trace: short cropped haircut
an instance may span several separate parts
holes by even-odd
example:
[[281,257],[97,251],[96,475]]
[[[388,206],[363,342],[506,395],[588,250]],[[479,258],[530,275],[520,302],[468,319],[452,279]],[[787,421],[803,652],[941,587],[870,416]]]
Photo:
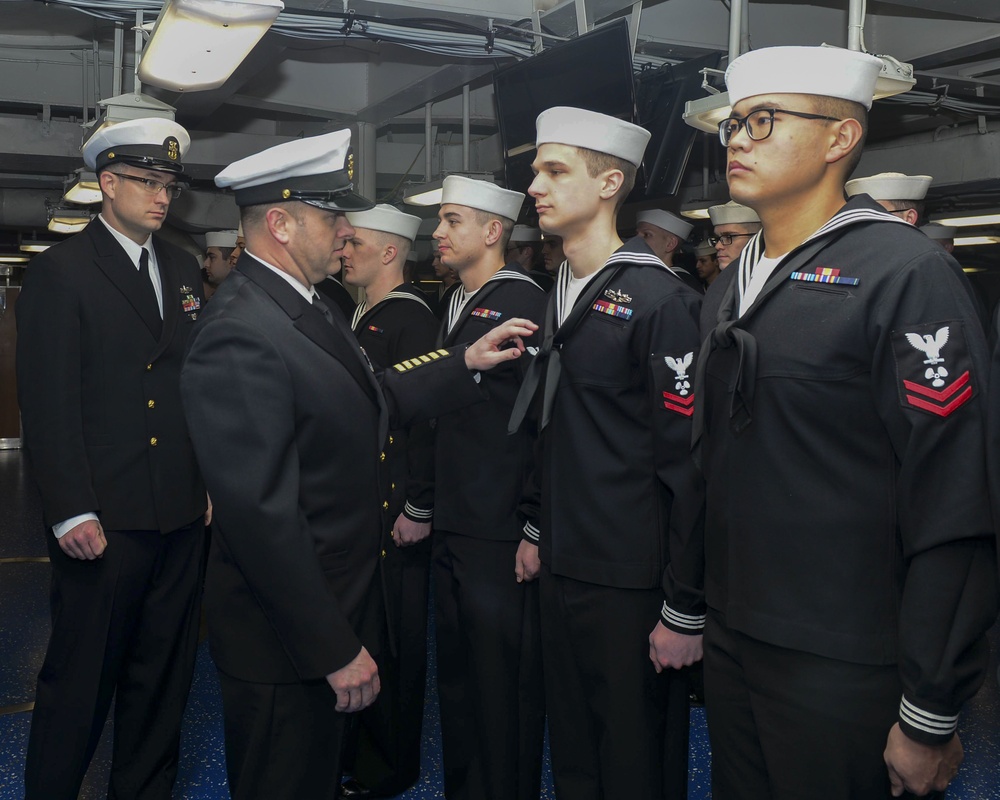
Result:
[[862,130],[862,135],[860,140],[845,160],[846,171],[844,173],[845,180],[854,172],[862,156],[869,129],[868,120],[868,113],[864,106],[852,101],[822,96],[813,96],[813,103],[815,112],[822,115],[833,117],[839,120],[854,119],[860,123]]
[[299,205],[298,201],[286,201],[284,202],[277,202],[248,206],[241,208],[241,221],[244,229],[261,225],[265,219],[267,210],[274,207],[281,208],[291,215],[298,223],[301,219],[297,207]]
[[495,219],[501,222],[502,228],[501,238],[499,243],[501,250],[506,250],[509,239],[515,224],[514,220],[492,213],[478,209],[473,209],[474,213],[474,217],[478,223],[484,226],[488,225],[491,220]]
[[385,231],[380,231],[369,229],[373,239],[377,242],[380,247],[391,245],[395,246],[397,250],[397,254],[395,260],[402,266],[406,259],[411,249],[412,244],[410,240],[403,236]]
[[620,170],[623,175],[623,182],[618,192],[614,209],[616,215],[635,185],[637,168],[634,164],[618,157],[601,152],[577,146],[577,150],[586,164],[589,177],[594,178],[605,172],[612,170]]

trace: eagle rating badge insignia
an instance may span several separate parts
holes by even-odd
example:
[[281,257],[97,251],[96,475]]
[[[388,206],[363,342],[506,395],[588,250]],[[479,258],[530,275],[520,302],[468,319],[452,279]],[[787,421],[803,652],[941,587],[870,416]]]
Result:
[[966,344],[961,321],[949,321],[909,327],[892,333],[894,353],[896,361],[901,405],[944,418],[949,416],[966,403],[976,394],[971,371],[971,361]]
[[688,371],[695,359],[695,352],[691,351],[682,355],[653,354],[653,367],[657,390],[662,396],[663,407],[667,410],[690,418],[694,411],[693,377]]

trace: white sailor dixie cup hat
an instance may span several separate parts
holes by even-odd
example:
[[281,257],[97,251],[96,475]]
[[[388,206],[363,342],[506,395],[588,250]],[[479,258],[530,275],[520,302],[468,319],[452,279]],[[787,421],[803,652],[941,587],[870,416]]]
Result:
[[190,145],[190,135],[180,124],[165,118],[140,118],[104,126],[94,133],[82,146],[82,155],[87,169],[99,172],[116,163],[124,163],[141,168],[174,173],[184,178],[182,160]]
[[504,189],[486,181],[476,180],[462,176],[451,176],[445,178],[442,185],[441,205],[450,204],[460,205],[479,210],[511,220],[516,220],[525,197],[524,193]]
[[379,231],[396,235],[408,240],[412,243],[416,238],[421,221],[420,217],[405,213],[388,204],[379,204],[368,210],[357,212],[351,212],[347,214],[348,221],[353,227]]
[[359,211],[372,208],[374,204],[353,191],[354,162],[350,147],[351,135],[348,129],[283,143],[230,164],[215,179],[216,186],[233,189],[237,206],[243,207],[277,202],[298,201],[329,211]]
[[218,231],[209,231],[205,233],[206,247],[214,247],[231,249],[236,247],[238,235],[238,230],[222,230]]
[[540,243],[542,240],[542,234],[540,229],[526,225],[514,225],[511,233],[509,241],[512,244]]
[[915,201],[924,199],[933,177],[926,175],[911,176],[896,172],[886,172],[863,178],[854,179],[846,183],[845,190],[849,198],[859,194],[867,194],[875,200],[908,200]]
[[695,245],[694,250],[695,255],[700,257],[715,254],[716,250],[715,246],[706,241],[702,241]]
[[920,231],[933,240],[942,240],[955,239],[959,228],[932,222],[924,225],[919,228]]
[[667,211],[659,209],[649,209],[638,213],[636,219],[637,223],[645,222],[660,228],[677,236],[682,240],[686,240],[693,228],[692,224]]
[[579,147],[607,154],[624,160],[638,167],[651,134],[644,128],[608,115],[575,107],[557,106],[541,112],[536,119],[536,147],[549,143],[553,143]]
[[727,68],[725,77],[730,103],[734,106],[743,99],[763,94],[802,94],[823,96],[852,101],[870,109],[873,101],[875,85],[882,66],[881,59],[865,53],[835,47],[779,46],[750,51],[736,58]]
[[713,226],[728,224],[737,224],[760,223],[759,217],[753,209],[730,200],[724,204],[712,206],[708,209],[709,215]]

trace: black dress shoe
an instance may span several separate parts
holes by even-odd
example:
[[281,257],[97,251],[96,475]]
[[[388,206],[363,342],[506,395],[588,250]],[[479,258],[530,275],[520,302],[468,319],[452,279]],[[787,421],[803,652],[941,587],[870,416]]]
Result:
[[342,783],[340,787],[339,794],[339,798],[369,798],[373,797],[371,790],[363,784],[352,778]]

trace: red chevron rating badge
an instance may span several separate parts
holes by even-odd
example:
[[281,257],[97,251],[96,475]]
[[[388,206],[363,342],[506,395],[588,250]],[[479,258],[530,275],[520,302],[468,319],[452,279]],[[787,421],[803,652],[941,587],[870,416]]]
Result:
[[899,383],[901,404],[907,408],[916,409],[941,418],[946,418],[955,412],[976,394],[971,368],[971,361],[967,348],[961,321],[946,321],[908,327],[892,333]]
[[669,410],[690,418],[694,411],[694,394],[692,393],[685,397],[665,391],[663,393],[664,402],[664,407]]
[[970,371],[966,371],[940,391],[931,389],[908,380],[902,382],[907,391],[906,398],[910,405],[943,417],[947,417],[972,397],[974,389],[969,385],[970,379]]

